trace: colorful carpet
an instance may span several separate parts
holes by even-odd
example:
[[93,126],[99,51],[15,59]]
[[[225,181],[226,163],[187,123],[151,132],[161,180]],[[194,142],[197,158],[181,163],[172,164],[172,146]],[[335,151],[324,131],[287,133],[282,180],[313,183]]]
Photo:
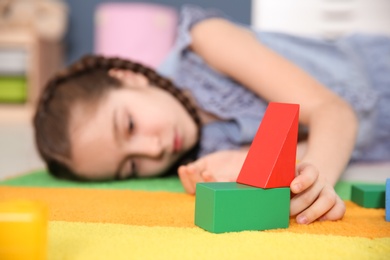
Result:
[[266,259],[390,259],[390,222],[385,222],[385,209],[369,209],[363,208],[349,201],[351,183],[341,181],[335,189],[346,202],[347,212],[342,220],[334,222],[318,222],[308,225],[299,225],[291,218],[289,228],[265,231],[252,231],[218,234],[209,233],[194,225],[194,197],[185,194],[178,179],[174,177],[114,182],[88,183],[78,183],[54,179],[44,172],[39,171],[24,176],[0,182],[0,200],[14,199],[18,198],[42,201],[49,206],[49,234],[48,259],[245,259],[261,258]]

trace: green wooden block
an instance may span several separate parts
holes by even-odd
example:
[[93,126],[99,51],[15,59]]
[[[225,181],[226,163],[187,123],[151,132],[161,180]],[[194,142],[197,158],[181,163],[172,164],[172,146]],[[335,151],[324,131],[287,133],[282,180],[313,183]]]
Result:
[[25,77],[23,76],[0,76],[0,102],[22,102],[26,101],[27,97],[27,82]]
[[237,182],[221,182],[219,183],[198,183],[196,187],[195,216],[195,225],[213,233],[234,232],[248,230],[263,230],[281,228],[287,228],[289,224],[290,192],[290,188],[285,187],[281,188],[263,189],[236,183]]
[[351,200],[357,204],[363,207],[368,208],[385,208],[385,192],[386,188],[384,184],[354,184],[353,186],[352,184],[351,196]]

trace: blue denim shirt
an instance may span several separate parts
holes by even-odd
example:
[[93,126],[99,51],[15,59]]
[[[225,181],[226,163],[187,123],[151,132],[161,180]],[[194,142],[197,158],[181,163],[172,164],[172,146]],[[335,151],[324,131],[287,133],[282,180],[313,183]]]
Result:
[[[359,118],[359,130],[357,142],[351,160],[370,161],[390,160],[390,94],[390,38],[382,36],[366,35],[350,35],[331,42],[319,39],[300,37],[279,33],[257,31],[248,26],[237,24],[253,32],[259,41],[300,67],[324,85],[347,101],[353,107]],[[267,102],[237,82],[223,75],[209,67],[202,58],[187,48],[192,42],[190,31],[191,27],[202,20],[214,17],[222,17],[229,19],[226,15],[217,10],[205,10],[198,7],[186,5],[182,8],[177,33],[177,40],[172,50],[158,70],[162,74],[170,78],[181,88],[191,91],[200,108],[218,116],[222,120],[203,125],[200,156],[216,151],[226,149],[237,149],[252,142],[267,106]]]

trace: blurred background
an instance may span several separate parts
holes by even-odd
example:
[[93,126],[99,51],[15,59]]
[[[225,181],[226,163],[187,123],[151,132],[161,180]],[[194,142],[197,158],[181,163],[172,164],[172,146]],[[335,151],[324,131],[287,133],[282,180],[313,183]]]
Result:
[[[97,53],[127,57],[140,61],[152,67],[157,67],[173,43],[175,35],[175,27],[178,17],[178,11],[183,2],[178,0],[145,1],[61,0],[0,0],[0,180],[43,167],[34,147],[31,119],[36,100],[44,83],[56,70],[76,60],[84,54]],[[236,1],[212,0],[193,0],[188,3],[207,8],[215,8],[221,10],[235,21],[264,30],[280,31],[302,35],[317,36],[331,40],[343,35],[357,31],[372,33],[390,34],[390,0],[270,0]]]

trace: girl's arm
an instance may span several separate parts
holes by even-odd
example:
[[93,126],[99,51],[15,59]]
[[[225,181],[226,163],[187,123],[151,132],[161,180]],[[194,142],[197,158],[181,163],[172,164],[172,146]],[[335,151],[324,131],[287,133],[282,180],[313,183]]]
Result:
[[191,32],[193,39],[192,49],[202,57],[212,67],[218,71],[238,81],[266,100],[270,101],[300,104],[300,123],[308,126],[310,130],[307,153],[301,160],[311,162],[316,165],[327,178],[330,183],[335,184],[349,160],[355,141],[357,122],[354,112],[347,103],[295,65],[283,58],[260,43],[251,32],[236,26],[223,19],[209,19],[195,25]]
[[[300,122],[308,127],[310,132],[306,151],[301,159],[301,163],[297,167],[297,176],[291,184],[292,192],[297,194],[291,202],[291,212],[298,214],[297,221],[303,223],[308,223],[322,216],[329,219],[337,219],[344,214],[343,207],[333,189],[333,185],[336,183],[348,162],[354,146],[358,124],[355,114],[348,104],[301,69],[260,43],[251,32],[222,19],[217,18],[203,21],[194,26],[191,31],[193,41],[191,46],[192,50],[202,57],[214,69],[234,79],[267,101],[294,103],[300,104]],[[326,204],[333,204],[328,213],[324,210],[327,206]]]

